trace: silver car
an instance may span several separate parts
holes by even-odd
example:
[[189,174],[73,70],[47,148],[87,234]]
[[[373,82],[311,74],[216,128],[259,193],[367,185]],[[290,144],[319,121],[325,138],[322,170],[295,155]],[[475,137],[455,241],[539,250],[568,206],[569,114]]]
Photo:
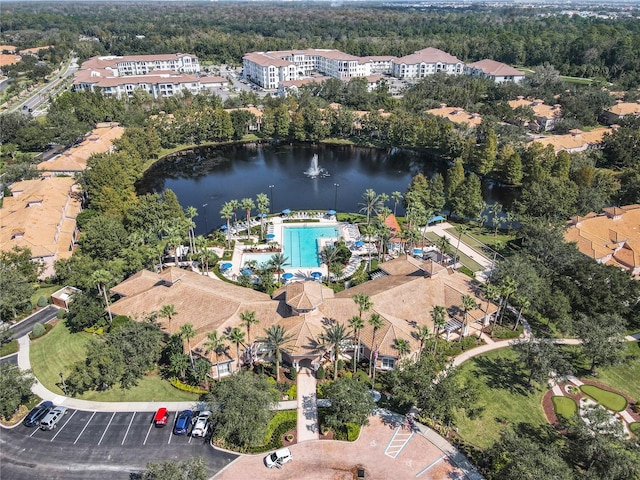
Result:
[[51,430],[55,428],[57,424],[64,415],[68,413],[66,407],[61,406],[57,406],[50,410],[45,417],[41,420],[40,425],[41,430]]
[[209,427],[209,418],[212,412],[208,411],[201,411],[195,420],[195,424],[193,428],[191,433],[192,437],[205,437],[208,431]]

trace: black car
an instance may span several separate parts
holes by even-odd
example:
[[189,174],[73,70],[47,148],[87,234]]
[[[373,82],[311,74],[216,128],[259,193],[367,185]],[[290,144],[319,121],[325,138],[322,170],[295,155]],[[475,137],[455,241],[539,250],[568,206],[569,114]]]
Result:
[[24,419],[23,424],[28,427],[33,427],[39,425],[40,421],[50,410],[53,406],[53,403],[49,401],[45,401],[31,410]]

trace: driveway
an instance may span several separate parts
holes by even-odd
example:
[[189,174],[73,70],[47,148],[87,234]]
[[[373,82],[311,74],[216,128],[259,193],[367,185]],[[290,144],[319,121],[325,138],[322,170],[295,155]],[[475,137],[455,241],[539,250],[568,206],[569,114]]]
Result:
[[267,469],[263,462],[264,455],[242,456],[215,477],[215,480],[234,480],[250,478],[265,480],[275,479],[308,480],[326,479],[337,480],[353,480],[358,466],[364,468],[366,480],[381,480],[414,478],[440,480],[450,478],[467,479],[463,471],[454,465],[442,451],[421,435],[394,425],[385,424],[380,416],[369,417],[370,425],[363,428],[359,439],[355,442],[320,440],[301,443],[290,447],[293,457],[293,461],[284,465],[281,469]]
[[17,339],[26,335],[32,331],[33,327],[36,323],[45,323],[52,320],[56,317],[58,310],[56,306],[49,305],[21,321],[21,322],[10,328],[12,335],[12,339]]
[[213,476],[237,457],[233,454],[214,450],[205,440],[187,435],[176,436],[171,433],[177,412],[171,412],[167,426],[163,428],[155,428],[152,423],[153,413],[145,412],[95,412],[70,409],[53,431],[45,431],[20,425],[12,429],[0,431],[0,450],[2,454],[2,478],[19,480],[24,479],[88,479],[103,480],[130,479],[132,473],[140,472],[150,462],[181,460],[195,456],[201,456],[207,461],[209,474]]

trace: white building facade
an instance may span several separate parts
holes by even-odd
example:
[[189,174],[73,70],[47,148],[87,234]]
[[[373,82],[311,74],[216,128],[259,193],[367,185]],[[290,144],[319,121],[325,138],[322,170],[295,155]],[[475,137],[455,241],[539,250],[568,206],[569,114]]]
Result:
[[391,72],[394,77],[402,79],[408,79],[421,78],[441,72],[453,75],[462,74],[464,70],[464,63],[455,57],[439,49],[429,47],[418,51],[413,54],[392,60]]

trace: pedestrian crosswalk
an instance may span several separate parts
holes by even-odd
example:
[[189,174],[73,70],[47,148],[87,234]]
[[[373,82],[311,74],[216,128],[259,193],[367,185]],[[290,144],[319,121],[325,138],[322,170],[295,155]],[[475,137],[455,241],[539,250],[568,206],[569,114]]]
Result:
[[404,425],[397,427],[392,438],[387,446],[385,450],[385,454],[391,458],[395,459],[401,452],[409,442],[414,435],[415,432],[411,429],[407,429]]

